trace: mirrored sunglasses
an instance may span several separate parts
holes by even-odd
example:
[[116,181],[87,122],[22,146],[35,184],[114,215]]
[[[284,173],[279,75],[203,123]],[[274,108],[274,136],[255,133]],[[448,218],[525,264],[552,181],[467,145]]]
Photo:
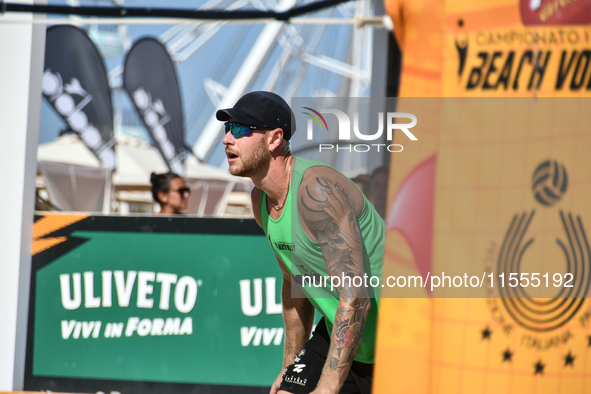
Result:
[[235,138],[247,137],[252,135],[253,130],[268,130],[270,127],[263,125],[256,126],[250,125],[246,125],[241,123],[235,122],[227,122],[223,125],[225,125],[225,130],[226,134],[229,130]]

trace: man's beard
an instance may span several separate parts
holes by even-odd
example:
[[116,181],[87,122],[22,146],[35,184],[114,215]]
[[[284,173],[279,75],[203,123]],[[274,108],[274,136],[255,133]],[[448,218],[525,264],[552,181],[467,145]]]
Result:
[[251,177],[256,175],[268,168],[272,156],[271,156],[266,147],[263,139],[261,139],[259,143],[247,157],[243,152],[240,156],[240,161],[242,162],[242,166],[238,168],[232,168],[231,165],[229,170],[232,175],[244,177]]

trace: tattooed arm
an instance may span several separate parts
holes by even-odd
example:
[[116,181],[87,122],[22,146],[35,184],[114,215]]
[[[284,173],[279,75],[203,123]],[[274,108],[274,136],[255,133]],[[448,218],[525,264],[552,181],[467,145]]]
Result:
[[[314,176],[305,176],[298,192],[298,201],[301,220],[305,230],[311,237],[319,242],[329,276],[348,277],[363,276],[363,260],[361,236],[355,213],[359,211],[359,191],[351,186],[351,181],[330,169],[315,171]],[[331,336],[331,341],[325,365],[318,385],[314,393],[338,393],[345,381],[360,343],[370,305],[366,288],[352,286],[348,283],[343,283],[337,289],[339,300]]]

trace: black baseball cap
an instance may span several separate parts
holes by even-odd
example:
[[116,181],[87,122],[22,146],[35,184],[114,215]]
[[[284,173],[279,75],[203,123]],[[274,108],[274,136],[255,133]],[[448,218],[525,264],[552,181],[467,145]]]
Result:
[[288,141],[296,130],[295,117],[291,109],[284,99],[275,93],[264,91],[254,91],[246,94],[240,98],[233,108],[225,109],[221,109],[216,112],[216,118],[220,121],[226,122],[231,118],[240,123],[253,126],[258,125],[265,125],[271,128],[281,128],[283,131],[283,138]]

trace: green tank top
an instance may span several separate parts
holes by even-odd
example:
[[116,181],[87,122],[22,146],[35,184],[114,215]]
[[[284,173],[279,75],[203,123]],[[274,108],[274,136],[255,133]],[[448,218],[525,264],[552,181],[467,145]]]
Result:
[[[286,201],[284,210],[278,219],[271,218],[268,211],[266,201],[267,197],[265,192],[261,190],[260,211],[261,225],[268,240],[275,253],[291,275],[297,278],[299,275],[323,277],[327,276],[326,268],[319,243],[311,240],[302,227],[298,211],[297,194],[305,171],[314,166],[329,166],[323,163],[297,157],[295,161],[290,189]],[[364,195],[364,206],[357,219],[362,239],[364,270],[368,277],[368,285],[370,277],[377,276],[381,284],[382,272],[382,265],[385,237],[385,223]],[[374,288],[368,287],[371,304],[360,345],[355,357],[355,361],[366,363],[374,363],[376,333],[379,299],[379,287]],[[311,287],[307,286],[304,290],[313,306],[325,317],[328,332],[331,333],[339,300],[336,291],[331,292],[329,284],[327,287]]]

